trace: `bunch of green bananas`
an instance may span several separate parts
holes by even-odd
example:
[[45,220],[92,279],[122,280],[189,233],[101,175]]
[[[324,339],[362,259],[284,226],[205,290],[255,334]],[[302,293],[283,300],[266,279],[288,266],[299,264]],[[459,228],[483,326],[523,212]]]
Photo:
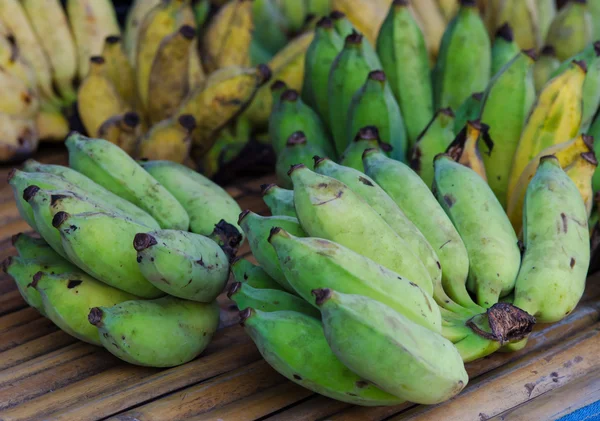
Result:
[[103,139],[93,139],[73,132],[66,140],[69,156],[69,166],[42,164],[33,160],[26,161],[22,170],[14,169],[8,177],[21,215],[41,238],[20,234],[12,239],[18,255],[3,261],[3,268],[14,280],[25,301],[67,333],[85,342],[104,347],[118,357],[133,364],[156,367],[168,367],[182,364],[196,357],[206,348],[219,324],[219,307],[216,300],[228,281],[230,265],[244,237],[235,221],[241,209],[228,193],[208,179],[185,166],[171,161],[149,161],[137,162],[119,147]]

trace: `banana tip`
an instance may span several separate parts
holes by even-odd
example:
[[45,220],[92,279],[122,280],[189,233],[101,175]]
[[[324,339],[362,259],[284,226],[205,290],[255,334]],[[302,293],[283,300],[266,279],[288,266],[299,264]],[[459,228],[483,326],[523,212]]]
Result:
[[593,151],[589,151],[581,154],[582,159],[583,159],[590,164],[597,167],[598,166],[598,162],[595,154]]
[[196,35],[196,31],[192,26],[188,25],[184,25],[180,28],[179,32],[184,38],[188,40],[192,40]]
[[362,44],[363,37],[360,33],[355,30],[353,30],[353,32],[345,38],[345,45],[349,46],[350,45],[358,45]]
[[392,4],[397,7],[402,6],[402,7],[410,5],[408,0],[394,0]]
[[303,145],[307,143],[307,139],[305,134],[301,131],[297,131],[293,133],[292,133],[287,140],[286,145],[286,146],[290,146]]
[[240,282],[234,282],[230,287],[227,293],[227,297],[230,298],[234,295],[241,289],[242,285],[242,283]]
[[386,80],[386,76],[384,71],[382,70],[374,70],[369,73],[368,78],[371,80],[381,82],[385,82]]
[[241,212],[238,218],[238,225],[241,225],[243,221],[251,212],[251,210],[247,209],[245,209],[245,210]]
[[333,22],[331,18],[327,16],[323,16],[316,24],[317,27],[320,28],[325,29],[329,29],[333,28]]
[[186,131],[191,132],[196,128],[197,124],[196,125],[196,120],[193,115],[189,114],[183,114],[178,118],[178,122]]
[[102,324],[103,312],[99,307],[95,307],[90,310],[90,311],[88,315],[88,319],[89,323],[99,328]]
[[587,73],[588,69],[586,62],[583,60],[573,60],[572,62],[576,65],[585,73]]
[[24,189],[23,194],[23,199],[28,202],[35,196],[40,189],[41,188],[35,185],[31,185]]
[[266,83],[271,79],[272,75],[272,71],[267,64],[259,64],[257,67],[259,74],[260,79],[259,80],[259,85],[262,85],[261,86]]
[[554,47],[550,45],[545,45],[541,50],[541,55],[554,57],[556,56],[556,52]]
[[93,56],[90,58],[90,62],[94,64],[100,64],[100,65],[105,63],[105,61],[104,57],[100,56]]
[[16,168],[12,168],[8,173],[7,178],[7,182],[10,183],[10,182],[14,177],[16,174],[17,170]]
[[8,269],[12,263],[13,261],[13,256],[8,256],[7,258],[2,261],[1,266],[4,273],[8,273]]
[[276,184],[272,183],[270,184],[262,184],[260,187],[261,191],[261,195],[264,196],[268,194],[272,189],[276,187]]
[[121,41],[121,37],[117,35],[110,35],[105,38],[105,42],[108,44],[115,44],[120,42]]
[[239,312],[239,316],[240,320],[239,322],[241,326],[244,326],[247,319],[251,317],[254,313],[254,310],[251,308],[249,307]]
[[547,162],[555,165],[560,166],[560,164],[558,158],[554,155],[544,155],[546,156],[542,156],[539,161],[540,165],[541,165]]
[[270,91],[286,90],[287,88],[287,84],[283,81],[278,79],[274,82],[273,83],[270,88],[272,90]]
[[359,130],[354,140],[356,141],[367,140],[379,140],[379,132],[376,126],[365,126]]
[[14,247],[20,237],[25,234],[22,233],[21,231],[20,233],[14,234],[11,238],[11,245]]
[[307,167],[303,164],[296,164],[291,166],[287,174],[290,176],[296,171],[300,169],[304,169]]
[[539,58],[535,49],[526,49],[522,51],[522,53],[528,56],[531,60],[535,61]]
[[40,271],[38,271],[38,272],[34,274],[32,278],[32,282],[29,285],[35,289],[37,289],[37,285],[40,280],[44,275],[44,272]]
[[271,228],[268,239],[268,242],[271,243],[272,239],[276,236],[283,232],[283,228],[279,227],[276,226]]
[[476,4],[476,0],[460,0],[460,5],[463,6],[470,7],[474,7],[478,4]]
[[328,158],[324,157],[321,157],[317,155],[315,155],[314,157],[313,155],[314,167],[315,168],[316,168]]
[[138,113],[134,112],[126,112],[123,118],[123,121],[125,125],[131,128],[133,128],[137,127],[140,123],[140,117]]
[[514,34],[512,28],[508,22],[507,22],[500,26],[496,32],[496,37],[498,37],[503,39],[509,42],[513,42],[514,38]]
[[365,149],[362,155],[362,157],[363,159],[372,154],[378,152],[378,148],[367,148],[369,149]]
[[60,211],[53,216],[52,223],[53,227],[58,228],[69,218],[69,214],[63,211]]
[[326,301],[330,299],[332,295],[332,291],[331,290],[327,288],[322,288],[324,289],[312,289],[311,294],[315,296],[315,301],[317,306],[322,306]]
[[339,10],[334,10],[330,13],[329,17],[333,20],[338,20],[343,19],[347,16],[344,13]]
[[582,139],[584,143],[588,148],[588,149],[593,150],[594,138],[593,136],[584,134],[582,135]]
[[287,89],[282,93],[281,98],[280,96],[281,101],[292,102],[294,102],[298,100],[299,96],[299,92],[293,89]]
[[139,252],[144,250],[157,244],[157,240],[151,235],[147,233],[138,233],[134,236],[133,245],[134,249]]

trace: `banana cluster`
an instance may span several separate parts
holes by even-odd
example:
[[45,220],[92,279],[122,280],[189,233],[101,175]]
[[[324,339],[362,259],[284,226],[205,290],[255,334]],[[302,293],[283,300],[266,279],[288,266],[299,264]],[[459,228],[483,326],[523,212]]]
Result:
[[155,367],[172,367],[192,360],[206,348],[219,324],[219,306],[216,301],[229,279],[230,265],[244,237],[236,223],[240,208],[227,192],[203,176],[180,164],[170,161],[135,161],[121,148],[103,139],[92,139],[73,132],[65,141],[69,152],[69,166],[43,164],[33,160],[26,161],[22,170],[14,169],[8,177],[20,214],[40,237],[18,234],[12,240],[18,254],[3,261],[4,271],[12,277],[25,301],[67,333],[82,341],[105,348],[119,358],[132,364]]

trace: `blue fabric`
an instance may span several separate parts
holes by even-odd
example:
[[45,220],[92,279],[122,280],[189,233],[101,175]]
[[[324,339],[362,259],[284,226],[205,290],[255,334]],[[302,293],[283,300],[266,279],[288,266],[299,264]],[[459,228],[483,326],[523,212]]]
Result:
[[570,414],[563,417],[556,421],[600,421],[600,400],[585,407],[579,409]]

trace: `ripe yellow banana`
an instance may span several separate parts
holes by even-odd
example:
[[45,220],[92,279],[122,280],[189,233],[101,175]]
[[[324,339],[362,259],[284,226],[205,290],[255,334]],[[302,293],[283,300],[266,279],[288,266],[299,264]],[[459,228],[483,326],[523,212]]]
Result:
[[122,99],[126,102],[128,106],[134,109],[140,108],[140,102],[137,96],[134,71],[127,57],[123,48],[122,38],[117,36],[108,36],[104,41],[104,46],[102,50],[102,56],[105,61],[106,74],[116,89]]
[[7,69],[0,67],[0,112],[23,118],[33,118],[37,113],[39,109],[39,102],[35,88],[30,87],[21,78],[10,73]]
[[38,137],[34,121],[30,119],[25,119],[9,115],[4,113],[0,113],[0,162],[4,163],[21,159],[32,153],[37,149],[38,141]]
[[344,13],[360,33],[362,33],[371,44],[375,46],[377,36],[390,7],[392,0],[331,0],[332,10],[336,10]]
[[119,146],[129,154],[134,156],[138,143],[138,139],[142,132],[142,127],[139,115],[134,112],[127,112],[127,113],[116,115],[109,118],[98,127],[97,137],[104,139]]
[[206,79],[206,75],[204,71],[200,56],[198,49],[198,39],[196,38],[192,43],[190,47],[189,65],[188,72],[188,78],[189,90],[193,91],[200,87],[204,83]]
[[447,22],[448,22],[455,16],[458,11],[459,7],[459,0],[437,0],[438,5],[441,12]]
[[[441,42],[446,26],[446,19],[441,10],[435,2],[435,0],[414,0],[410,2],[410,8],[423,33],[428,49],[430,59],[435,60],[438,54]],[[455,8],[454,15],[458,10],[458,0],[453,0]],[[405,4],[408,0],[404,0]]]
[[163,121],[153,126],[150,130],[141,140],[138,155],[142,158],[153,160],[165,160],[183,163],[188,158],[192,141],[193,132],[196,127],[196,119],[191,115],[185,114],[176,118],[172,118]]
[[147,14],[154,8],[160,5],[162,0],[134,0],[133,4],[129,10],[126,19],[123,40],[123,47],[132,66],[135,66],[137,55],[137,45],[140,31],[144,20]]
[[598,165],[598,162],[593,151],[580,154],[573,163],[564,169],[565,172],[577,187],[584,201],[588,217],[588,219],[591,215],[592,209],[594,202],[594,194],[592,186],[592,177]]
[[23,58],[19,47],[11,33],[3,30],[2,24],[0,21],[0,68],[5,72],[19,79],[30,89],[36,92],[38,91],[36,81],[35,73],[28,63]]
[[48,142],[63,142],[70,130],[69,123],[64,115],[59,110],[51,109],[45,109],[43,105],[35,118],[35,123],[40,141]]
[[504,0],[499,4],[499,8],[496,12],[496,22],[498,27],[508,22],[513,30],[515,40],[521,49],[538,49],[541,45],[543,41],[541,37],[539,25],[538,11],[536,3],[536,0]]
[[583,50],[587,45],[593,41],[594,23],[588,7],[587,0],[574,0],[568,2],[556,15],[549,28],[547,36],[546,43],[554,47],[558,58],[562,61],[566,60]]
[[457,162],[473,170],[487,182],[486,171],[479,145],[480,139],[486,143],[487,150],[492,151],[493,144],[488,135],[489,126],[483,124],[479,121],[469,121],[464,129],[458,134],[456,138],[448,148],[446,152]]

